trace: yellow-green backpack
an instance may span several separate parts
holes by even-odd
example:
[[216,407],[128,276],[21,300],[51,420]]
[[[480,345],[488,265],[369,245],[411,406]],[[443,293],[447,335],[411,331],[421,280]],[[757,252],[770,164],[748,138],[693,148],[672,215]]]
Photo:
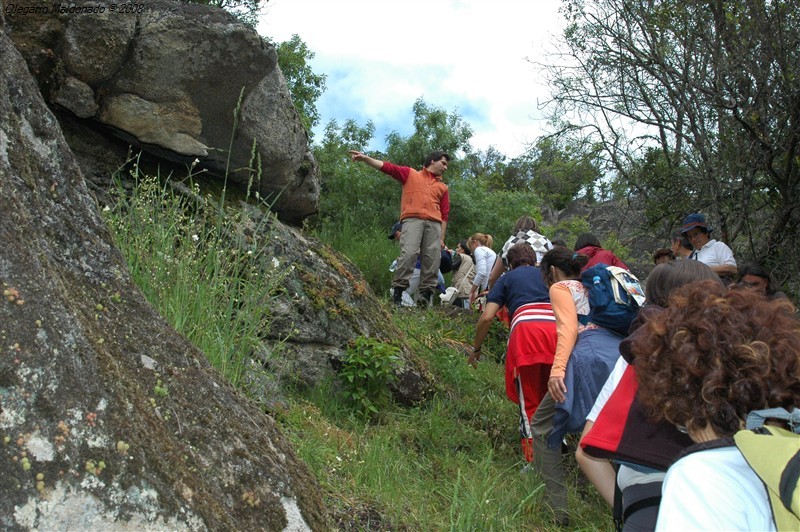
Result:
[[[800,531],[800,409],[795,409],[791,412],[781,408],[752,411],[746,420],[746,429],[738,432],[734,435],[735,444],[750,466],[763,482],[768,494],[773,516],[778,531]],[[788,425],[789,430],[770,424],[770,420],[778,420],[784,425]]]

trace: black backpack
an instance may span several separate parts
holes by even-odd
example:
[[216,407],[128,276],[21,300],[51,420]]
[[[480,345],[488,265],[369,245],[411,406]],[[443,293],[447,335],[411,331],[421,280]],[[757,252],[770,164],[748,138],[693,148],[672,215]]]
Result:
[[453,259],[449,251],[443,249],[441,252],[441,259],[439,269],[443,275],[444,274],[451,272],[453,269],[452,263]]

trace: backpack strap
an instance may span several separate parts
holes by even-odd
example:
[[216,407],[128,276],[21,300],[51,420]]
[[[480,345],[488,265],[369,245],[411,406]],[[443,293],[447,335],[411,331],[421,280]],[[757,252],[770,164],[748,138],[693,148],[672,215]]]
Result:
[[648,497],[640,500],[630,505],[624,510],[623,517],[623,523],[632,515],[637,512],[645,508],[655,506],[659,506],[662,498],[660,494],[656,496]]
[[798,488],[800,484],[800,450],[789,461],[781,476],[779,488],[779,496],[784,506],[795,513],[797,508],[796,500]]
[[685,448],[676,456],[675,456],[670,465],[673,464],[680,459],[695,452],[726,447],[734,447],[736,444],[733,437],[723,437],[718,439],[693,444]]
[[622,498],[622,491],[619,486],[617,479],[617,474],[619,470],[619,466],[617,463],[611,462],[615,472],[614,487],[613,508],[612,513],[613,521],[616,532],[622,532],[624,521]]

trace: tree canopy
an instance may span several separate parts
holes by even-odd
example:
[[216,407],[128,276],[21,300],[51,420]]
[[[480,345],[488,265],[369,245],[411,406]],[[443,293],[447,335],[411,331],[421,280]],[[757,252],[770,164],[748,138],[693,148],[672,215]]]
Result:
[[753,257],[781,268],[786,278],[789,266],[798,262],[798,227],[800,223],[800,159],[798,152],[800,134],[800,63],[797,58],[800,35],[800,12],[792,1],[713,0],[700,2],[669,0],[566,0],[563,11],[569,22],[563,41],[563,55],[544,67],[551,84],[555,114],[574,118],[566,129],[581,132],[600,146],[619,177],[623,190],[646,198],[650,223],[675,226],[686,213],[700,210],[711,216],[722,238],[740,243]]
[[386,152],[387,158],[396,163],[414,167],[419,167],[427,154],[434,150],[442,150],[450,154],[453,159],[448,174],[461,176],[463,172],[463,155],[471,152],[472,148],[469,142],[473,134],[471,126],[465,122],[459,114],[455,111],[451,113],[442,108],[430,105],[419,97],[412,106],[414,132],[406,138],[394,131],[389,134],[386,139]]
[[315,55],[296,33],[289,41],[281,42],[276,45],[279,66],[286,79],[288,88],[294,105],[300,115],[303,125],[309,134],[309,138],[313,138],[313,127],[319,123],[320,115],[315,103],[325,90],[326,74],[314,74],[309,62]]

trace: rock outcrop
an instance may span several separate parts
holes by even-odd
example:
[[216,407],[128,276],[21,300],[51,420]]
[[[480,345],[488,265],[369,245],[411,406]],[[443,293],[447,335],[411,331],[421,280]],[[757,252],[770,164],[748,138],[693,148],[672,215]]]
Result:
[[[283,290],[271,300],[270,314],[272,319],[263,334],[264,342],[255,357],[268,371],[274,383],[250,391],[269,400],[281,400],[283,384],[312,387],[335,375],[339,362],[349,342],[360,335],[390,341],[400,339],[404,336],[393,323],[384,305],[377,299],[360,271],[345,257],[317,239],[265,215],[263,210],[243,205],[247,215],[236,240],[255,241],[257,247],[264,250],[261,268],[264,275],[273,275],[277,271],[283,272]],[[396,342],[401,350],[401,363],[396,372],[396,383],[391,386],[394,399],[402,404],[413,405],[423,401],[433,390],[432,376],[411,350],[400,342]]]
[[7,16],[8,32],[37,79],[43,95],[62,123],[65,135],[88,179],[104,180],[125,162],[129,145],[144,150],[161,162],[170,162],[184,168],[196,159],[212,174],[260,193],[284,221],[296,224],[318,209],[320,188],[317,165],[309,149],[307,135],[294,108],[273,47],[258,36],[255,30],[218,8],[168,0],[148,0],[131,5],[106,2],[43,3],[31,0],[12,4]]
[[[0,527],[4,530],[296,530],[328,528],[318,484],[281,435],[272,419],[234,390],[194,347],[165,323],[133,285],[119,251],[113,245],[76,162],[17,50],[4,32],[0,30],[0,340]],[[120,43],[108,42],[109,49],[131,42],[120,32]],[[97,79],[83,78],[94,92]],[[87,90],[76,82],[72,88],[78,92]],[[119,67],[108,55],[109,69]],[[44,23],[58,26],[62,21],[49,20]],[[107,108],[106,98],[100,98],[100,107]]]
[[[625,200],[616,200],[590,204],[582,200],[577,200],[551,218],[553,224],[575,218],[581,218],[587,221],[591,230],[601,241],[612,235],[629,250],[629,255],[626,262],[633,272],[640,280],[644,280],[653,268],[652,255],[656,249],[670,245],[670,233],[667,225],[660,231],[647,229],[644,201],[640,198],[629,198]],[[573,245],[574,241],[566,244]]]

